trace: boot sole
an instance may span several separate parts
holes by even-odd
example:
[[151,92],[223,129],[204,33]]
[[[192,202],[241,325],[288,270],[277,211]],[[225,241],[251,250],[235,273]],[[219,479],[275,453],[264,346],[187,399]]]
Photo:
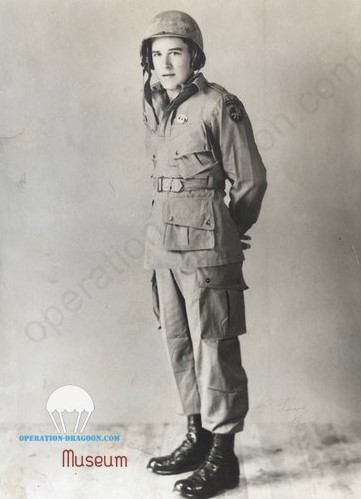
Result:
[[194,471],[199,467],[201,463],[198,463],[198,464],[177,470],[164,470],[166,471],[160,470],[154,470],[153,468],[147,467],[147,470],[155,474],[160,475],[165,475],[163,476],[170,475],[176,475],[192,471]]
[[182,497],[193,499],[209,499],[217,495],[227,491],[235,488],[239,486],[239,482],[240,480],[238,476],[237,481],[233,482],[229,485],[217,490],[210,494],[200,494],[202,495],[196,494],[183,492],[175,490],[173,490],[173,492]]

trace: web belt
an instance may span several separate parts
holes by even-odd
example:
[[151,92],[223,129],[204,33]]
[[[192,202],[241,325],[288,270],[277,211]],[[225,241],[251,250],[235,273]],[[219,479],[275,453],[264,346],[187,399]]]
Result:
[[217,180],[211,177],[203,178],[184,179],[180,178],[166,177],[160,176],[162,177],[154,177],[154,187],[157,192],[175,192],[190,191],[194,190],[203,189],[224,190],[225,184],[223,180]]

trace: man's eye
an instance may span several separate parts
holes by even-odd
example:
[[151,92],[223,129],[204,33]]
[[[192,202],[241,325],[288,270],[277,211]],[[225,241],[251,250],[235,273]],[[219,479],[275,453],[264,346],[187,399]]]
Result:
[[161,55],[158,53],[153,53],[153,57],[158,57]]

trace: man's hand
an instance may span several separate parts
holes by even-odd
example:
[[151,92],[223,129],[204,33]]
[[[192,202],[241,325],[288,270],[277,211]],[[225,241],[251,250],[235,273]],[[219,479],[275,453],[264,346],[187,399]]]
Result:
[[245,227],[241,225],[236,225],[237,229],[238,235],[240,239],[243,251],[248,249],[251,248],[251,244],[246,241],[251,241],[251,236],[250,236],[245,233],[248,229]]
[[247,250],[247,249],[251,248],[251,244],[250,244],[245,241],[251,241],[251,236],[247,235],[248,234],[244,234],[240,236],[242,247],[243,250]]

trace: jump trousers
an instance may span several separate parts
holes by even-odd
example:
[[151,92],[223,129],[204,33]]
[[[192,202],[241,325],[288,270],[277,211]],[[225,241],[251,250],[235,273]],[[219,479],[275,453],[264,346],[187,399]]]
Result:
[[248,410],[247,376],[242,365],[240,345],[238,335],[232,332],[234,328],[229,329],[230,321],[235,321],[241,312],[244,316],[243,291],[212,290],[200,286],[197,271],[184,271],[180,269],[157,269],[155,274],[160,307],[160,323],[165,335],[171,364],[184,413],[188,415],[201,413],[202,426],[211,432],[227,434],[232,434],[243,430],[244,420]]

